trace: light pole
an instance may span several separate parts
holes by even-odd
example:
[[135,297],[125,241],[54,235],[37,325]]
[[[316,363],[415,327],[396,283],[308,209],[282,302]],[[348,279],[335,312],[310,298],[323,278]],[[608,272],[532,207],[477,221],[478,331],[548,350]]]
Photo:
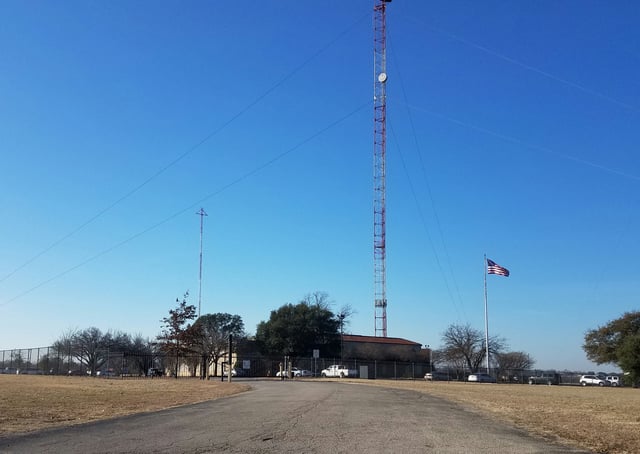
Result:
[[429,359],[430,373],[433,373],[432,354],[432,350],[430,347],[430,345],[426,345],[426,346],[429,351]]
[[203,217],[208,216],[202,207],[199,212],[195,213],[201,217],[200,224],[200,244],[199,267],[199,283],[198,306],[198,318],[200,318],[201,312],[201,307],[202,285],[202,270],[203,254],[202,250],[203,244]]
[[345,315],[346,314],[342,313],[338,315],[338,317],[340,321],[340,326],[341,346],[341,356],[340,354],[341,360],[341,365],[343,362],[343,325],[345,317]]

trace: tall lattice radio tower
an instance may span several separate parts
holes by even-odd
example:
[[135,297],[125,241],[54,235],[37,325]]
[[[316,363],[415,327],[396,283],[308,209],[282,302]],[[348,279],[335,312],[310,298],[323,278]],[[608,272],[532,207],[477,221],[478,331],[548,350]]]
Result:
[[386,5],[392,0],[374,0],[374,18],[373,22],[374,34],[374,189],[374,295],[375,317],[375,336],[387,337],[387,326],[386,269],[386,185],[385,181],[386,167],[386,84],[387,80],[386,63]]

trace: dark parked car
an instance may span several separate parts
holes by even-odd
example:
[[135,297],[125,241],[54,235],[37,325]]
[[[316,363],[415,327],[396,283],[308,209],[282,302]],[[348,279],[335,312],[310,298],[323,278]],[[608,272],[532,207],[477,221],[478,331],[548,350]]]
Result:
[[449,380],[449,377],[447,373],[441,372],[430,372],[425,374],[424,379],[428,381],[444,381]]
[[493,377],[485,373],[475,373],[477,374],[473,374],[469,375],[467,381],[471,382],[490,383],[496,383],[496,379]]
[[560,375],[556,373],[542,373],[542,374],[529,377],[528,382],[531,385],[537,384],[556,385],[560,384]]
[[147,374],[148,377],[160,377],[164,375],[162,371],[160,369],[156,368],[149,368]]

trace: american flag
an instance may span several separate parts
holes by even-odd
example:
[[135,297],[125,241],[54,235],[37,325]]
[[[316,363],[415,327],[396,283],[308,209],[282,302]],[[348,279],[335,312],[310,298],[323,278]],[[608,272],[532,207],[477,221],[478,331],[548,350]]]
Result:
[[493,261],[489,259],[487,259],[487,270],[488,274],[494,274],[503,276],[507,277],[510,275],[509,270],[497,264]]

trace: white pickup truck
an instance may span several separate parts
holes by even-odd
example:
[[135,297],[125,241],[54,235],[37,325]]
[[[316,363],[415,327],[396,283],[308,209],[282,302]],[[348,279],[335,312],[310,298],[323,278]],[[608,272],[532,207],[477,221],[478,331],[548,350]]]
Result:
[[357,377],[357,370],[353,369],[349,369],[345,366],[339,365],[332,365],[327,368],[322,370],[320,375],[323,377],[338,377],[342,378],[347,377]]

